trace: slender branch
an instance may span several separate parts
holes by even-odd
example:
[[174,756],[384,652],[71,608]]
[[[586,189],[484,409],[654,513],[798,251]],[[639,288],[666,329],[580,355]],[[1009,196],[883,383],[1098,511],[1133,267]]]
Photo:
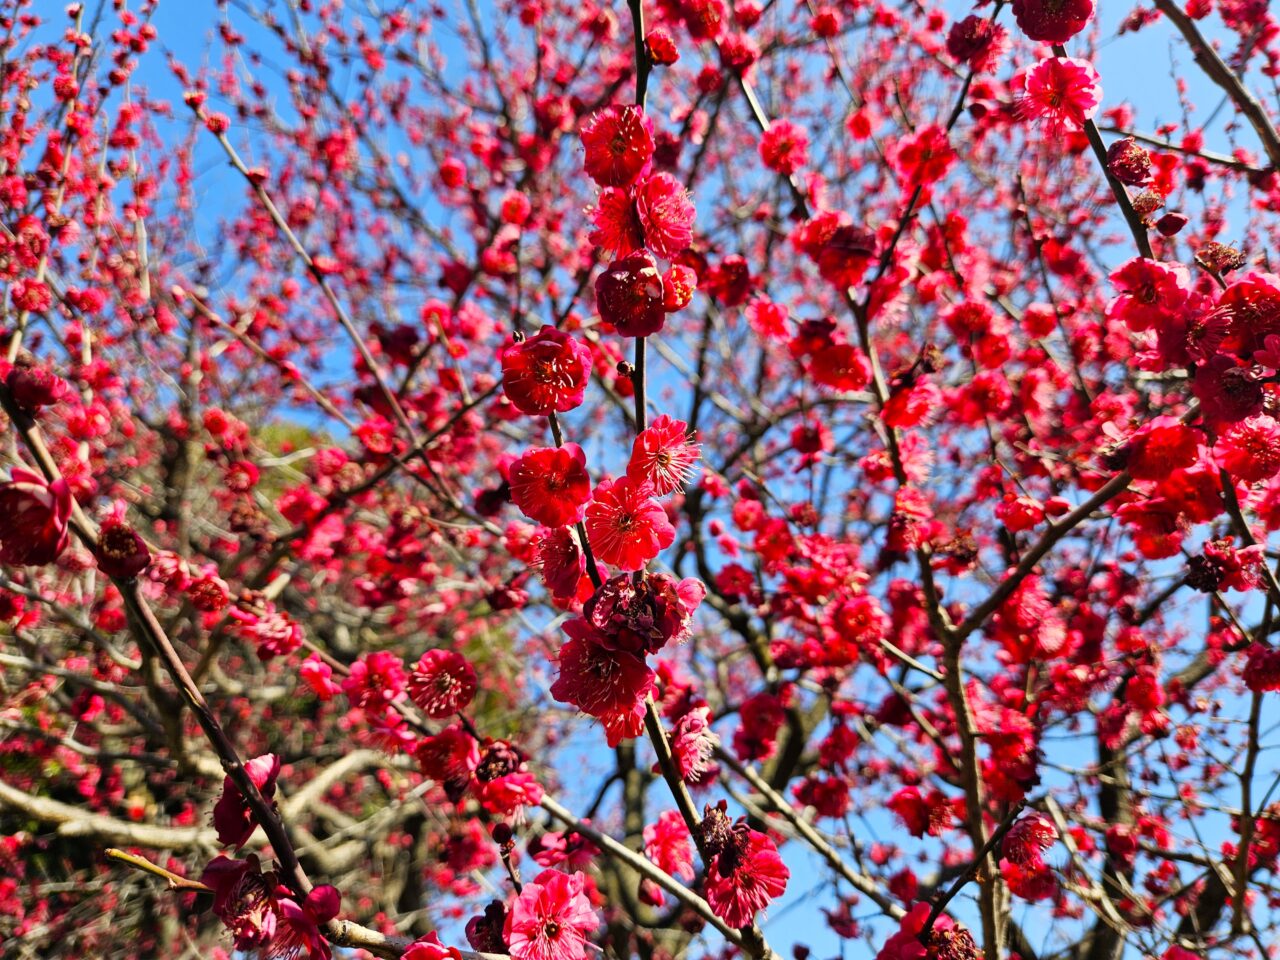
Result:
[[1221,88],[1245,116],[1257,134],[1273,168],[1280,168],[1280,135],[1262,104],[1244,84],[1236,73],[1227,66],[1193,21],[1174,0],[1155,0],[1155,7],[1169,19],[1191,47],[1195,59],[1210,80]]
[[171,889],[210,893],[214,891],[209,886],[201,882],[180,876],[142,857],[114,848],[108,848],[104,854],[110,859],[125,863],[141,871],[146,872],[165,879]]

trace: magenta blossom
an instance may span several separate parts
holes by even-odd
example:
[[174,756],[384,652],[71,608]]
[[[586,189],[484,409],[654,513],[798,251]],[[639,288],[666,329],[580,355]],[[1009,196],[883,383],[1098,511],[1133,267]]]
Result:
[[600,923],[584,891],[586,877],[580,873],[568,874],[555,870],[545,870],[531,882],[527,883],[513,904],[504,924],[504,938],[512,957],[518,960],[585,960],[590,937]]
[[[219,842],[225,845],[238,848],[244,845],[252,834],[257,824],[249,804],[232,778],[228,776],[224,781],[223,793],[214,808],[213,819]],[[265,800],[270,803],[273,797],[281,765],[279,757],[273,754],[266,754],[247,761],[244,765],[245,773]]]
[[0,483],[0,563],[16,566],[49,564],[56,560],[66,546],[69,538],[68,524],[72,510],[72,497],[70,488],[65,480],[60,479],[50,483],[37,474],[21,468],[14,468],[8,481]]

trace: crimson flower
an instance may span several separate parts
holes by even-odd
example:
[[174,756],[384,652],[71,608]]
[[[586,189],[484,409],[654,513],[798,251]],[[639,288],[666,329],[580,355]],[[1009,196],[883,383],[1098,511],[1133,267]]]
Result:
[[635,188],[635,211],[643,232],[644,245],[659,257],[669,259],[687,248],[692,241],[692,227],[695,216],[695,208],[687,190],[675,177],[667,173],[657,173],[644,178]]
[[663,308],[665,312],[672,313],[687,306],[697,288],[698,281],[696,273],[691,267],[677,263],[672,265],[662,277],[663,297]]
[[519,960],[585,960],[589,939],[600,923],[585,892],[585,876],[580,873],[567,874],[550,868],[525,884],[505,920],[503,935],[511,956]]
[[1151,158],[1149,152],[1132,137],[1125,137],[1112,143],[1107,152],[1107,170],[1124,184],[1137,186],[1145,184],[1151,178]]
[[509,472],[509,485],[512,500],[524,514],[539,523],[549,527],[559,527],[574,524],[583,517],[583,510],[591,496],[590,480],[587,473],[585,455],[579,445],[570,443],[560,447],[531,449],[513,463]]
[[1191,389],[1201,403],[1205,420],[1226,423],[1237,422],[1263,412],[1264,390],[1254,370],[1241,366],[1230,356],[1218,354],[1196,369]]
[[1263,643],[1254,643],[1251,647],[1242,675],[1248,689],[1255,692],[1267,692],[1280,690],[1280,648],[1270,647]]
[[474,669],[465,657],[454,651],[439,649],[425,651],[415,666],[408,682],[409,697],[431,718],[438,719],[460,712],[468,706],[476,694],[477,678]]
[[645,856],[663,871],[686,882],[692,881],[695,876],[689,830],[681,815],[675,811],[668,810],[661,813],[657,821],[644,827],[643,834]]
[[627,467],[627,477],[637,482],[648,482],[658,497],[680,490],[691,478],[693,465],[699,457],[699,444],[691,440],[687,423],[662,414],[653,419],[648,428],[638,434],[633,443],[631,457]]
[[1248,356],[1266,343],[1268,337],[1280,334],[1280,275],[1254,271],[1230,285],[1223,293],[1218,306],[1227,312],[1231,328],[1228,343],[1239,350],[1242,356]]
[[[248,803],[230,776],[224,779],[223,791],[213,810],[213,821],[219,842],[224,845],[239,848],[249,839],[257,825]],[[265,754],[245,762],[244,768],[247,775],[264,799],[270,803],[273,797],[281,766],[279,757],[273,754]]]
[[643,728],[645,698],[654,690],[656,677],[639,654],[606,648],[597,632],[584,620],[572,619],[565,623],[563,629],[569,637],[559,652],[559,674],[551,689],[552,696],[559,702],[570,704],[603,723],[611,748],[624,739],[637,736]]
[[968,930],[943,913],[939,915],[928,933],[923,932],[931,912],[929,903],[918,903],[911,908],[901,921],[900,928],[886,942],[877,955],[876,960],[923,960],[934,957],[949,960],[977,960],[981,955]]
[[1013,826],[1003,840],[1002,853],[1009,861],[1022,866],[1028,866],[1040,864],[1042,855],[1057,841],[1057,832],[1053,824],[1041,815],[1033,813],[1019,819]]
[[644,228],[640,220],[635,201],[628,189],[608,188],[601,192],[592,218],[596,228],[591,235],[591,241],[608,253],[618,256],[624,256],[643,248],[645,239]]
[[423,738],[414,750],[414,755],[424,776],[442,783],[468,780],[480,763],[479,749],[474,738],[460,727],[455,725],[446,728],[437,734]]
[[665,319],[663,281],[652,256],[644,252],[637,252],[612,263],[597,277],[595,285],[597,308],[603,321],[613,325],[622,337],[642,337],[657,333],[662,329]]
[[638,483],[627,476],[614,481],[603,481],[596,487],[593,500],[586,510],[586,529],[595,554],[602,562],[629,571],[640,571],[646,564],[674,542],[675,530],[662,507],[652,496],[652,487],[647,483]]
[[56,560],[66,546],[69,538],[68,522],[72,511],[72,497],[69,485],[62,478],[49,484],[39,475],[21,468],[14,468],[8,481],[0,483],[0,563],[16,566],[49,564]]
[[715,748],[720,745],[720,738],[710,727],[710,707],[700,705],[684,713],[676,723],[671,738],[671,750],[682,780],[696,785],[718,768],[713,759]]
[[1088,61],[1077,58],[1052,57],[1039,61],[1025,76],[1023,96],[1019,100],[1019,107],[1025,116],[1044,120],[1051,130],[1065,128],[1078,129],[1097,112],[1102,94],[1099,75]]
[[1083,30],[1094,14],[1095,7],[1094,0],[1013,0],[1012,11],[1018,26],[1030,39],[1051,44],[1063,44]]
[[73,394],[68,384],[45,367],[24,365],[16,365],[9,371],[5,382],[16,405],[26,411],[35,411],[42,407],[50,406],[71,398]]
[[598,640],[608,648],[642,655],[657,652],[670,643],[684,641],[688,637],[693,615],[707,592],[701,581],[691,578],[679,581],[666,574],[647,574],[638,580],[625,573],[609,579],[584,603],[583,616],[596,632]]
[[1224,468],[1237,480],[1253,483],[1268,479],[1280,472],[1280,423],[1269,415],[1259,414],[1232,425],[1221,436],[1215,449]]
[[109,577],[119,580],[129,580],[134,578],[151,563],[151,553],[145,542],[130,525],[117,517],[112,517],[105,521],[100,529],[95,554],[99,568]]
[[585,150],[584,170],[602,187],[622,187],[634,182],[650,162],[653,152],[652,123],[640,108],[632,105],[619,106],[615,105],[599,111],[582,124],[581,137]]
[[352,705],[371,710],[376,710],[402,699],[404,694],[406,679],[403,664],[399,657],[390,651],[377,651],[357,658],[351,665],[349,675],[343,679],[341,686]]
[[733,844],[714,857],[708,866],[706,880],[706,897],[714,913],[732,927],[741,928],[751,925],[756,913],[785,892],[790,873],[779,855],[775,844],[767,835],[749,829],[744,850]]
[[523,413],[533,416],[544,416],[554,412],[565,412],[581,405],[593,362],[589,348],[579,340],[547,324],[534,336],[506,347],[501,356],[503,389],[511,403]]
[[569,599],[576,595],[586,568],[585,556],[574,534],[568,528],[552,528],[538,538],[536,561],[541,570],[544,582],[554,597]]
[[1127,469],[1135,479],[1157,480],[1168,476],[1172,471],[1192,466],[1198,458],[1199,434],[1175,417],[1161,416],[1155,418],[1127,442],[1125,449]]
[[646,45],[652,62],[659,65],[669,65],[679,61],[679,51],[675,41],[668,30],[659,28],[649,32],[646,38]]
[[277,887],[275,905],[278,917],[276,932],[269,945],[269,954],[272,960],[301,960],[304,956],[316,960],[330,960],[332,950],[319,929],[339,914],[340,894],[333,885],[323,884],[313,888],[299,904],[293,893],[283,886]]
[[1009,45],[1007,31],[987,18],[975,15],[970,15],[952,24],[947,37],[946,46],[948,54],[957,60],[965,63],[976,72],[993,71]]
[[860,351],[851,344],[837,344],[825,348],[814,355],[810,365],[810,373],[816,383],[841,391],[854,391],[862,389],[868,382],[869,375],[866,363]]
[[762,136],[759,146],[759,153],[762,161],[769,170],[785,176],[793,174],[808,162],[808,153],[809,139],[804,129],[788,120],[782,119],[772,123]]
[[256,856],[251,855],[245,860],[236,860],[220,855],[208,863],[201,876],[201,882],[212,888],[214,897],[212,910],[232,934],[235,950],[249,951],[269,943],[275,935],[277,920],[272,898],[275,881],[273,874],[262,874]]
[[1165,325],[1187,300],[1191,290],[1190,274],[1185,265],[1164,263],[1139,257],[1128,261],[1110,275],[1110,280],[1122,293],[1108,305],[1108,318],[1123,321],[1130,330],[1136,332]]
[[956,159],[956,153],[950,145],[946,131],[937,124],[930,124],[920,128],[897,144],[893,154],[893,164],[900,181],[906,186],[912,187],[931,184],[943,178]]

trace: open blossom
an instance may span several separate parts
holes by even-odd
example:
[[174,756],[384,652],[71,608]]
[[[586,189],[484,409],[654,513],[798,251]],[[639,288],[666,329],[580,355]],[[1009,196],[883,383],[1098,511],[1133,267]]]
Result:
[[569,638],[559,652],[559,674],[550,691],[557,701],[575,706],[583,712],[601,721],[605,728],[610,746],[639,735],[643,728],[645,698],[654,690],[656,677],[641,655],[607,648],[595,630],[583,619],[571,619],[562,627]]
[[1261,414],[1245,419],[1229,427],[1219,439],[1216,450],[1222,465],[1232,477],[1243,482],[1252,483],[1268,479],[1280,472],[1280,423],[1269,415]]
[[953,808],[950,800],[940,790],[932,789],[925,793],[913,785],[898,790],[885,805],[899,817],[913,837],[921,837],[925,835],[940,836],[953,825]]
[[332,954],[327,940],[319,929],[339,914],[340,894],[333,885],[323,884],[313,887],[299,903],[288,887],[278,886],[274,905],[277,915],[276,931],[267,949],[267,955],[273,960],[330,960]]
[[900,921],[900,928],[884,943],[875,960],[944,960],[977,960],[981,954],[967,929],[956,923],[945,914],[939,914],[929,932],[925,933],[925,926],[932,911],[929,903],[916,903]]
[[680,813],[669,810],[662,812],[656,822],[645,826],[643,832],[645,856],[655,865],[665,872],[688,883],[695,878],[691,841],[688,828]]
[[1201,433],[1182,423],[1177,417],[1162,416],[1155,418],[1130,439],[1125,446],[1126,468],[1135,479],[1158,480],[1167,477],[1172,471],[1188,467],[1196,463]]
[[570,443],[560,447],[531,449],[514,462],[510,468],[509,483],[512,500],[524,514],[539,523],[549,527],[572,525],[582,518],[584,509],[591,496],[590,480],[587,473],[585,455],[579,445]]
[[544,583],[555,598],[571,598],[576,594],[586,569],[586,559],[575,535],[567,528],[554,528],[544,532],[538,539],[536,565],[541,568]]
[[662,277],[663,299],[663,310],[668,313],[673,313],[687,306],[697,289],[698,281],[696,272],[685,264],[674,263]]
[[893,156],[893,165],[900,182],[909,187],[928,185],[942,179],[956,160],[956,153],[950,145],[946,131],[939,124],[930,124],[920,128],[897,143]]
[[390,651],[376,651],[357,658],[351,665],[349,674],[343,679],[341,686],[352,705],[367,709],[376,710],[402,699],[405,688],[406,677],[401,658]]
[[505,919],[503,938],[514,960],[586,960],[590,936],[600,924],[585,893],[585,876],[580,873],[567,873],[548,868],[524,886]]
[[276,657],[290,654],[302,645],[303,635],[302,626],[254,591],[248,591],[227,609],[227,614],[237,625],[238,632],[247,640],[256,644],[259,659],[266,662]]
[[472,784],[476,798],[486,811],[496,816],[523,819],[525,807],[536,805],[542,801],[543,789],[535,777],[525,769],[519,769],[487,781],[479,777]]
[[754,830],[748,830],[745,844],[732,843],[714,857],[708,866],[706,880],[706,897],[714,913],[730,926],[740,928],[750,925],[756,913],[785,892],[790,873],[779,855],[775,844],[767,835]]
[[699,456],[699,444],[691,440],[687,423],[662,414],[654,418],[648,428],[638,434],[633,443],[631,456],[627,468],[627,475],[631,480],[651,483],[655,495],[662,496],[680,489],[691,479],[693,466]]
[[582,124],[581,136],[585,151],[584,167],[588,175],[601,187],[619,187],[631,184],[648,165],[653,153],[652,123],[640,108],[632,105],[619,106],[615,105],[599,111]]
[[521,342],[508,345],[501,355],[503,389],[510,401],[522,412],[532,416],[542,416],[555,412],[568,412],[582,403],[592,366],[591,352],[583,342],[547,324],[536,335]]
[[13,367],[5,378],[5,382],[16,405],[27,411],[35,411],[42,407],[51,406],[71,398],[73,393],[69,385],[46,367],[23,364],[18,364]]
[[645,244],[645,232],[638,213],[636,203],[627,189],[608,188],[601,192],[592,218],[596,228],[591,234],[590,241],[612,255],[622,257],[641,249]]
[[[223,791],[213,810],[213,823],[220,843],[237,848],[244,845],[252,834],[257,824],[247,801],[231,777],[227,776],[224,780]],[[281,765],[279,757],[273,754],[266,754],[244,762],[245,773],[265,800],[270,803],[274,795]]]
[[861,281],[876,252],[876,241],[873,233],[865,228],[852,225],[841,225],[829,234],[815,254],[820,275],[829,282],[841,289],[856,285]]
[[1040,865],[1042,856],[1057,840],[1057,830],[1051,822],[1039,814],[1031,813],[1018,820],[1009,831],[1003,840],[1002,851],[1004,856],[1013,863],[1023,866]]
[[480,763],[480,755],[476,740],[459,726],[455,725],[446,728],[437,734],[423,738],[413,751],[423,775],[442,783],[469,779]]
[[1190,273],[1184,265],[1176,263],[1166,263],[1138,257],[1128,261],[1110,275],[1110,280],[1121,294],[1108,305],[1107,318],[1121,321],[1131,330],[1137,332],[1166,325],[1187,301],[1191,291]]
[[759,154],[766,167],[773,172],[786,176],[793,174],[807,163],[809,139],[804,129],[788,120],[782,119],[773,122],[762,136],[759,146]]
[[953,23],[948,33],[946,44],[948,54],[958,61],[965,63],[976,72],[988,72],[994,70],[1003,54],[1008,50],[1009,40],[1006,28],[992,22],[989,18],[976,15],[970,15]]
[[69,485],[62,478],[49,484],[39,475],[21,468],[13,468],[8,481],[0,482],[0,562],[13,566],[49,564],[56,560],[66,546],[69,538],[68,524],[72,508],[72,497]]
[[274,875],[261,873],[256,855],[251,855],[244,860],[236,860],[220,855],[207,864],[199,879],[213,890],[213,911],[232,935],[235,950],[248,952],[271,942],[276,930],[277,918],[272,895],[276,884]]
[[333,669],[316,654],[312,654],[299,665],[299,675],[320,701],[328,701],[341,692],[341,686],[332,680]]
[[425,652],[415,666],[408,682],[409,696],[429,718],[440,719],[465,709],[474,698],[477,688],[477,678],[474,668],[464,656],[452,650],[434,649]]
[[662,507],[652,496],[652,488],[646,483],[638,483],[627,476],[614,481],[603,481],[596,487],[593,500],[586,510],[586,526],[588,537],[597,557],[604,563],[629,571],[641,570],[646,564],[674,542],[675,530]]
[[1192,383],[1192,390],[1201,403],[1203,416],[1207,420],[1220,423],[1234,423],[1263,412],[1264,391],[1257,372],[1252,368],[1241,366],[1230,356],[1219,354],[1197,368]]
[[1268,337],[1280,334],[1280,275],[1254,271],[1228,286],[1220,298],[1219,308],[1226,312],[1230,320],[1230,332],[1225,345],[1246,357],[1264,347]]
[[835,344],[819,351],[814,355],[810,365],[810,373],[816,383],[841,391],[854,391],[859,390],[866,385],[869,379],[868,367],[862,354],[855,346],[847,344]]
[[1095,7],[1094,0],[1013,0],[1012,11],[1018,26],[1030,39],[1051,44],[1063,44],[1084,29],[1094,14]]
[[692,228],[695,217],[695,208],[688,192],[680,181],[668,173],[656,173],[645,178],[635,186],[635,209],[643,234],[645,246],[657,256],[668,259],[686,249],[692,242]]
[[1050,129],[1067,128],[1079,129],[1097,113],[1102,94],[1098,73],[1088,61],[1077,58],[1052,57],[1042,60],[1027,72],[1024,83],[1024,94],[1019,100],[1019,107],[1025,116],[1045,120]]

